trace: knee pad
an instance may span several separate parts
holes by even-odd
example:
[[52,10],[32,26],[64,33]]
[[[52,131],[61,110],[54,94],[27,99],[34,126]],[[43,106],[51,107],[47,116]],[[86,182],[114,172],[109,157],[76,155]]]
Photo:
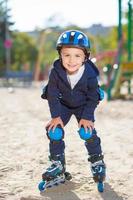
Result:
[[58,127],[56,127],[54,131],[53,131],[51,128],[49,132],[47,132],[47,134],[48,138],[52,141],[58,141],[63,139],[64,137],[64,130],[62,128]]
[[92,131],[91,133],[90,129],[88,129],[87,133],[84,128],[85,127],[81,127],[78,131],[79,134],[81,139],[82,139],[86,141],[90,139],[91,139],[92,135]]

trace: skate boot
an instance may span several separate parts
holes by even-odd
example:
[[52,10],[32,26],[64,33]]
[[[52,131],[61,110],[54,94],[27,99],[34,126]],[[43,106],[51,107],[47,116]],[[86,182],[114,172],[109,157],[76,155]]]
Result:
[[103,160],[103,155],[92,155],[88,158],[88,162],[89,160],[91,163],[91,169],[93,176],[94,181],[97,183],[97,187],[99,192],[103,192],[104,190],[104,182],[106,174],[106,168],[105,164]]
[[65,180],[71,180],[72,178],[71,174],[70,173],[66,171],[66,166],[65,155],[64,154],[62,155],[58,155],[54,157],[49,157],[49,158],[52,162],[55,161],[53,162],[58,161],[61,163],[62,167],[63,167],[62,172],[65,176]]
[[62,183],[65,183],[65,180],[70,180],[72,178],[70,173],[65,171],[65,160],[59,160],[59,157],[55,156],[57,157],[53,160],[54,159],[50,157],[50,161],[52,162],[51,164],[42,175],[42,180],[38,186],[38,187],[41,192],[46,190],[46,188],[49,188]]

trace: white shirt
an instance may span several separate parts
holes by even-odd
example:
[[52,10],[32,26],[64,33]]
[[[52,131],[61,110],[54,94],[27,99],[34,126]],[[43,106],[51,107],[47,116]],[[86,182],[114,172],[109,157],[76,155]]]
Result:
[[83,64],[76,73],[72,74],[67,74],[67,78],[69,83],[70,83],[71,89],[73,89],[78,82],[82,76],[84,72],[85,67]]

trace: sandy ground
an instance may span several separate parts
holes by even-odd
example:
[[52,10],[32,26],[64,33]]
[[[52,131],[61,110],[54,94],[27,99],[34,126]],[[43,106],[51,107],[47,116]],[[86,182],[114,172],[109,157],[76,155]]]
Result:
[[133,101],[122,101],[120,100],[109,102],[105,100],[98,106],[96,113],[96,122],[95,126],[102,141],[102,146],[105,156],[105,160],[107,167],[107,178],[105,184],[105,191],[101,194],[97,192],[96,184],[93,181],[89,165],[87,161],[87,152],[84,146],[84,142],[79,137],[77,130],[77,123],[74,117],[72,117],[68,125],[65,127],[66,135],[65,139],[66,143],[66,152],[67,170],[71,172],[73,177],[72,181],[66,183],[57,187],[47,190],[44,194],[40,194],[38,188],[38,184],[41,180],[41,174],[45,168],[49,166],[48,155],[48,141],[45,134],[44,123],[45,125],[50,118],[48,106],[46,101],[41,100],[40,96],[41,90],[41,86],[28,89],[17,89],[13,92],[4,88],[0,88],[0,200],[133,200],[133,135]]

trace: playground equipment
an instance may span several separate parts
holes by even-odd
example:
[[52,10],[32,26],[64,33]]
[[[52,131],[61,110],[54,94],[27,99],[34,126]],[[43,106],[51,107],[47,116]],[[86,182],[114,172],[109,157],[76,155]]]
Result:
[[[106,72],[107,78],[107,84],[105,85],[103,85],[103,89],[106,91],[107,95],[107,99],[109,100],[118,98],[123,97],[123,95],[126,95],[131,96],[132,92],[131,87],[132,87],[133,71],[133,61],[132,54],[133,48],[132,50],[133,39],[133,35],[132,30],[133,32],[133,26],[132,5],[131,0],[128,1],[128,39],[127,43],[128,49],[127,55],[128,54],[126,62],[122,62],[123,45],[122,30],[122,25],[121,21],[122,15],[122,5],[121,7],[122,0],[118,0],[119,6],[119,15],[118,34],[118,50],[113,52],[108,52],[107,56],[114,56],[114,62],[111,67],[111,65],[109,64],[107,64],[107,74]],[[122,86],[125,84],[127,86],[127,90],[126,90],[122,96],[121,94]],[[105,55],[101,55],[101,56],[97,58],[100,58]]]
[[132,89],[133,70],[133,62],[124,62],[126,63],[122,63],[119,65],[115,64],[112,68],[112,66],[108,64],[107,67],[109,71],[111,68],[111,72],[109,72],[107,84],[105,85],[103,85],[103,89],[106,91],[107,95],[107,99],[110,100],[114,99],[121,98],[131,97],[132,92],[131,87]]
[[114,82],[114,86],[112,92],[112,96],[113,98],[117,98],[121,97],[121,89],[124,83],[127,83],[127,91],[125,91],[126,96],[128,93],[128,96],[131,95],[132,91],[131,90],[131,81],[133,77],[133,62],[126,62],[128,63],[123,63],[120,65],[119,66],[118,70],[117,68],[118,72],[117,71],[116,76]]

